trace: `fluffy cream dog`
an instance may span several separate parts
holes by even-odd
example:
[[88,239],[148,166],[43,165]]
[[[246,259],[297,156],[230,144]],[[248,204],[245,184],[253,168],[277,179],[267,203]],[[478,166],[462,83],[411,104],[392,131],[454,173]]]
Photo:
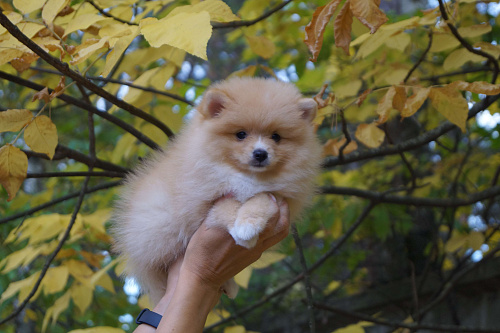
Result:
[[[214,85],[207,90],[193,118],[167,148],[148,159],[128,177],[116,209],[113,228],[116,250],[127,259],[126,274],[134,277],[155,304],[164,295],[168,266],[179,256],[183,254],[190,238],[204,220],[211,226],[221,226],[228,230],[238,244],[249,248],[253,246],[269,218],[277,213],[277,208],[268,197],[269,193],[285,198],[289,204],[292,221],[296,219],[314,192],[314,179],[319,169],[321,157],[321,147],[317,141],[312,123],[318,107],[313,99],[303,98],[294,85],[269,79],[234,78]],[[230,280],[224,287],[229,296],[235,297],[238,287]],[[216,200],[228,194],[232,197],[214,206]]]

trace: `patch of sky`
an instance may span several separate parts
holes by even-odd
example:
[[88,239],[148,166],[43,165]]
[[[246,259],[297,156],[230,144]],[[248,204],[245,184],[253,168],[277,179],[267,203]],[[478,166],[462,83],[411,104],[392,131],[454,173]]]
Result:
[[188,89],[185,94],[185,98],[189,101],[193,101],[194,100],[196,96],[195,89],[196,88],[192,87]]
[[[476,121],[479,127],[481,127],[487,130],[491,130],[497,126],[500,122],[500,115],[499,113],[495,113],[492,115],[489,110],[486,110],[476,115]],[[498,133],[497,136],[498,138]]]
[[177,76],[178,79],[184,81],[188,79],[190,74],[191,74],[192,66],[188,61],[184,61],[181,66],[181,68]]

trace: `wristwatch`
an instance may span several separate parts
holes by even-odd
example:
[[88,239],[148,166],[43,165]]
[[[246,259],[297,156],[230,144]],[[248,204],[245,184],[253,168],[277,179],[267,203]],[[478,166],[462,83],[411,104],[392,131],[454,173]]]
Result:
[[149,310],[150,309],[144,308],[140,313],[135,320],[136,324],[146,324],[151,326],[155,328],[157,328],[162,318],[163,317],[159,314]]

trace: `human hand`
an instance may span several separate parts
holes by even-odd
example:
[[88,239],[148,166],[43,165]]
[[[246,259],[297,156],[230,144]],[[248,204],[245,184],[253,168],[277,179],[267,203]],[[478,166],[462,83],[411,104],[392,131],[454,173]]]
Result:
[[188,274],[196,276],[209,288],[219,290],[222,284],[237,274],[249,265],[259,259],[263,252],[283,239],[288,235],[289,229],[289,212],[288,205],[284,199],[278,200],[270,196],[268,199],[273,201],[278,207],[278,213],[267,222],[266,227],[260,235],[256,244],[253,248],[249,249],[243,247],[236,244],[233,239],[227,231],[219,228],[209,228],[204,222],[199,228],[191,239],[185,253],[180,274]]

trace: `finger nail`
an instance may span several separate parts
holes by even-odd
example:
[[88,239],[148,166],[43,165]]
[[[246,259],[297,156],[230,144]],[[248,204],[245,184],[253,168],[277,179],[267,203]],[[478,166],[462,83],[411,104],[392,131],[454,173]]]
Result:
[[275,196],[271,193],[269,193],[270,198],[276,203],[277,203],[277,200]]

